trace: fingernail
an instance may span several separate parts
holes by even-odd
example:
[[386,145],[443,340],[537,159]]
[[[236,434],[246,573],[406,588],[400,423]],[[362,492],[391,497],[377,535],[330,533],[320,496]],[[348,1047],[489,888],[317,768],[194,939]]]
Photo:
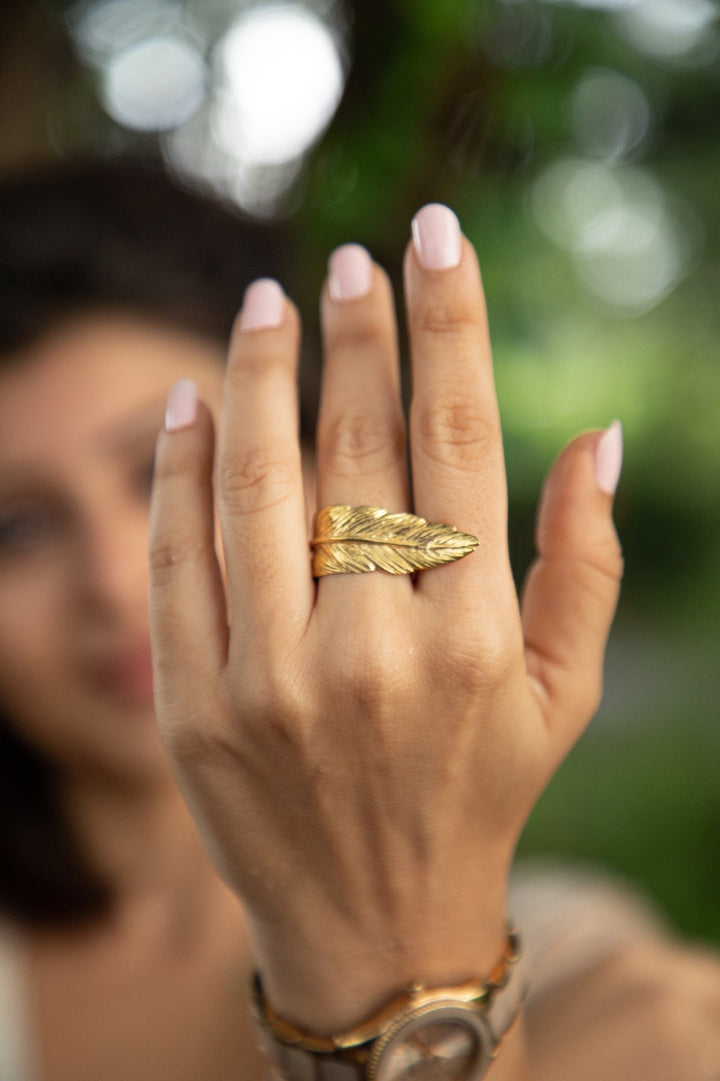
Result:
[[427,269],[436,270],[448,269],[458,266],[461,260],[462,240],[459,220],[452,210],[441,204],[429,204],[422,208],[412,220],[412,235],[416,252],[422,266]]
[[197,418],[198,396],[198,387],[192,379],[181,379],[174,383],[169,392],[166,405],[165,416],[165,430],[171,432],[192,426]]
[[346,244],[336,249],[330,256],[329,263],[328,289],[333,301],[344,301],[357,299],[368,294],[372,285],[372,260],[366,249],[359,244]]
[[622,427],[619,420],[615,420],[603,434],[597,445],[595,453],[595,471],[596,479],[599,489],[606,494],[611,495],[615,493],[621,473],[623,454],[623,444]]
[[251,283],[245,291],[240,317],[240,330],[245,331],[277,328],[283,323],[285,312],[285,294],[278,282],[270,278],[260,278]]

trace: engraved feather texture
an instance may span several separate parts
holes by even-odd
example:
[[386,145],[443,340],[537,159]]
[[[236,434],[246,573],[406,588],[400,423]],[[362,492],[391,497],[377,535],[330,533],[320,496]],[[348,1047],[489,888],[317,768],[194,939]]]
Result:
[[428,522],[423,518],[407,513],[388,513],[386,509],[369,506],[334,505],[321,509],[315,517],[315,534],[311,544],[313,551],[312,569],[314,577],[338,573],[358,573],[381,570],[391,574],[406,574],[455,561],[472,552],[478,546],[478,539],[451,526]]

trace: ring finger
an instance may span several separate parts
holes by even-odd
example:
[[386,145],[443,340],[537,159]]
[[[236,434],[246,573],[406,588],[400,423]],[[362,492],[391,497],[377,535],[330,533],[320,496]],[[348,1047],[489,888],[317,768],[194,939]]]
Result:
[[[353,244],[338,248],[330,258],[328,279],[323,293],[321,309],[325,357],[317,443],[318,452],[317,473],[318,507],[339,504],[368,504],[394,511],[409,510],[409,487],[405,448],[406,434],[401,401],[396,322],[391,287],[386,275],[361,246]],[[378,589],[388,588],[386,574],[372,574]],[[333,591],[339,582],[347,583],[354,575],[333,576]]]
[[474,611],[483,600],[493,618],[509,603],[515,617],[517,608],[507,548],[507,495],[499,415],[493,380],[490,347],[482,286],[475,253],[462,235],[456,216],[447,208],[436,204],[423,208],[415,218],[412,243],[405,257],[405,278],[413,373],[413,400],[410,413],[413,484],[417,512],[432,521],[447,522],[480,538],[477,551],[468,559],[422,576],[421,589],[457,611],[459,605],[470,603]]

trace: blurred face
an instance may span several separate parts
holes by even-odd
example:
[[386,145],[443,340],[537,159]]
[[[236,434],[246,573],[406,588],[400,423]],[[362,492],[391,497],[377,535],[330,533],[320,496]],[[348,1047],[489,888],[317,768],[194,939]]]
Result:
[[210,408],[220,407],[224,356],[217,344],[141,320],[107,315],[87,317],[56,330],[11,362],[0,366],[0,707],[25,736],[68,771],[105,773],[128,780],[167,776],[165,759],[154,722],[147,613],[149,504],[154,448],[169,387],[179,377],[193,377]]

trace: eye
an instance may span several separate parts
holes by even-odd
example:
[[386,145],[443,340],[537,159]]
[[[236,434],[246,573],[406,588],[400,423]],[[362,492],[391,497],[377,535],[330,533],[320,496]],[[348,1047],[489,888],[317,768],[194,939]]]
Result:
[[0,558],[24,554],[37,549],[52,540],[60,530],[62,524],[57,516],[50,508],[40,507],[31,507],[13,512],[0,513]]

